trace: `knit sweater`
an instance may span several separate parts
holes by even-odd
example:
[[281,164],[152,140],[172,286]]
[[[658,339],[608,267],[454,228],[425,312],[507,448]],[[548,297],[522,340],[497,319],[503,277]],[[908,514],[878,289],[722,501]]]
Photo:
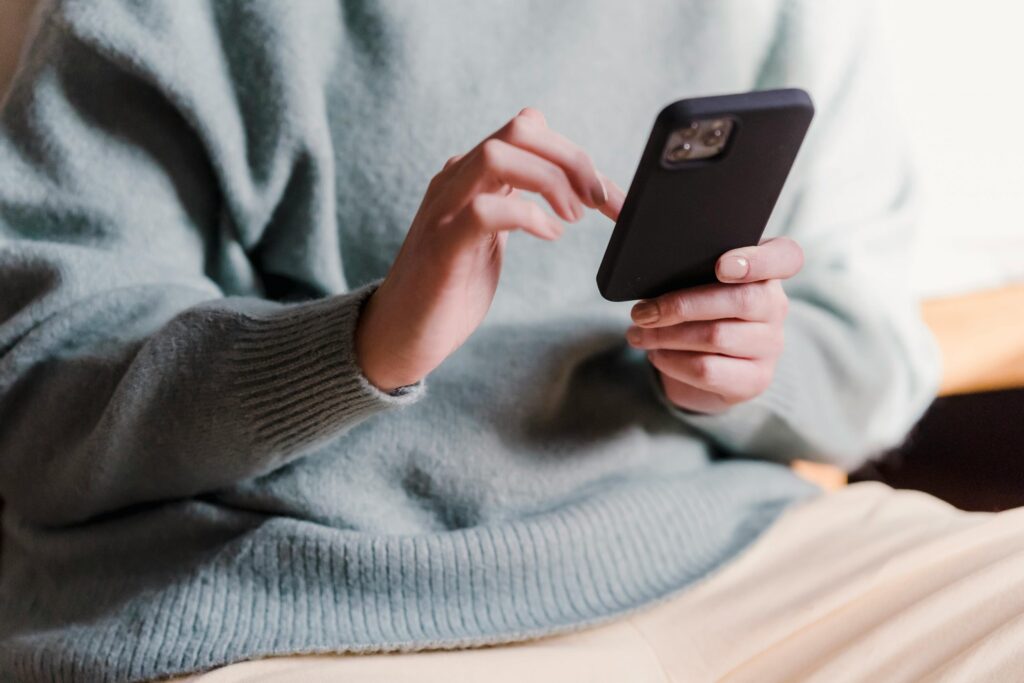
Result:
[[[387,651],[500,643],[584,627],[664,599],[730,561],[790,504],[816,492],[784,466],[794,456],[851,466],[900,438],[928,401],[936,383],[935,351],[915,314],[906,279],[913,183],[885,93],[864,3],[819,0],[595,2],[312,0],[69,0],[48,6],[4,108],[0,125],[0,494],[5,502],[0,580],[0,679],[23,681],[138,681],[283,653]],[[352,351],[361,306],[388,271],[432,174],[528,104],[543,110],[550,124],[591,152],[600,170],[628,185],[656,111],[675,98],[783,86],[802,86],[814,96],[819,114],[768,228],[803,243],[807,266],[785,286],[791,299],[786,346],[767,392],[718,416],[689,414],[670,405],[643,353],[625,344],[629,304],[605,302],[593,280],[612,226],[595,212],[552,243],[512,233],[494,305],[470,340],[421,382],[390,394],[367,381]]]

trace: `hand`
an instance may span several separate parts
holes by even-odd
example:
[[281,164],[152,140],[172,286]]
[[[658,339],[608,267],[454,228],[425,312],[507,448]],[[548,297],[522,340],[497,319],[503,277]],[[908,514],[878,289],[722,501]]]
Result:
[[713,414],[758,396],[766,390],[772,381],[777,360],[783,349],[783,325],[788,309],[788,300],[780,282],[795,275],[803,265],[802,249],[788,237],[763,241],[760,246],[737,249],[723,254],[717,262],[716,271],[720,283],[674,292],[636,304],[632,310],[633,325],[626,333],[631,346],[649,350],[648,357],[659,373],[666,396],[673,404],[690,411]]
[[453,157],[431,181],[404,242],[385,279],[367,302],[356,329],[356,353],[364,374],[376,386],[386,391],[419,381],[464,343],[485,317],[496,291],[509,230],[520,229],[542,240],[555,240],[563,234],[563,224],[537,204],[519,196],[522,190],[540,194],[561,221],[576,222],[584,216],[584,207],[598,208],[610,217],[617,216],[624,197],[622,191],[597,171],[588,154],[548,127],[541,112],[528,108],[464,155]]

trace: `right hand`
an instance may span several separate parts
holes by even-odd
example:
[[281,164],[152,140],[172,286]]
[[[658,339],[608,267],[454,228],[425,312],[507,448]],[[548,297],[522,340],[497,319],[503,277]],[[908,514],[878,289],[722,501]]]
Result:
[[504,250],[510,230],[520,229],[543,240],[555,240],[564,232],[562,223],[535,203],[519,196],[521,190],[540,194],[559,218],[572,223],[583,217],[585,207],[596,208],[615,221],[625,194],[597,170],[587,153],[549,128],[542,114],[529,107],[464,155],[453,157],[431,181],[404,242],[385,279],[364,306],[356,332],[356,354],[365,376],[378,388],[387,391],[419,381],[464,343],[482,321],[490,306],[498,283]]

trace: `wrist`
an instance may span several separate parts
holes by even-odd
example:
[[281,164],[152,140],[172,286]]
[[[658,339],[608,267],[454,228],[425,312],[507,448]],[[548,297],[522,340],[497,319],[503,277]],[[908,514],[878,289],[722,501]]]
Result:
[[387,393],[400,393],[404,389],[421,381],[423,376],[414,376],[415,373],[401,371],[401,364],[395,363],[386,343],[382,341],[384,335],[378,332],[379,311],[377,309],[379,288],[365,303],[358,318],[354,337],[354,354],[356,362],[364,376],[375,388]]

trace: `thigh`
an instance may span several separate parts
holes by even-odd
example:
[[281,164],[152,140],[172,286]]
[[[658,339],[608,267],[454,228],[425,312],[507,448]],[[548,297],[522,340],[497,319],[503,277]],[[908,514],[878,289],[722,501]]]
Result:
[[673,681],[787,682],[794,681],[1018,681],[1024,660],[1024,508],[996,514],[962,512],[924,493],[894,490],[878,483],[863,483],[794,507],[734,562],[680,596],[630,619],[654,648]]

